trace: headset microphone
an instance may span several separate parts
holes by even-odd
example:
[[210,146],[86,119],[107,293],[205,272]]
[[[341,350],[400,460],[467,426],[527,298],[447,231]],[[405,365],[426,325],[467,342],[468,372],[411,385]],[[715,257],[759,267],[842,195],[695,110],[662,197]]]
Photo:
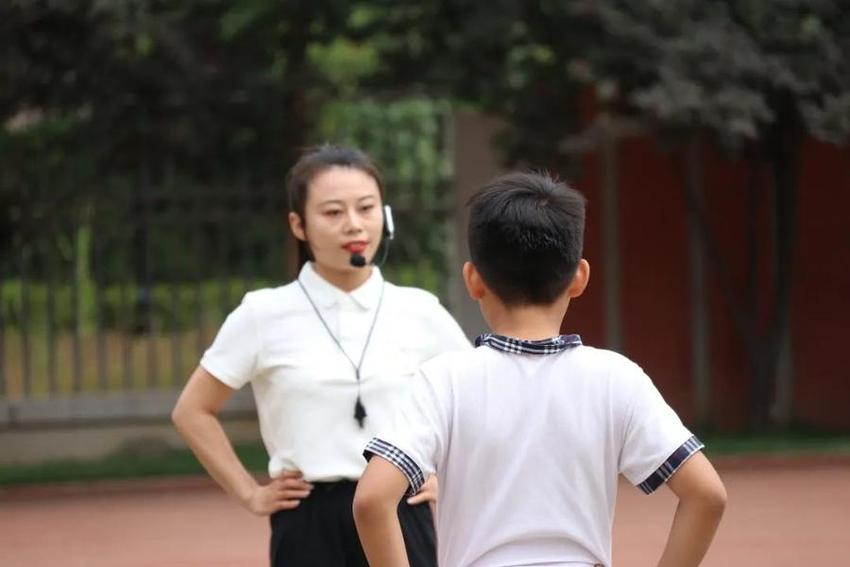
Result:
[[357,267],[361,268],[366,266],[367,262],[365,257],[358,253],[353,253],[350,258],[350,266]]

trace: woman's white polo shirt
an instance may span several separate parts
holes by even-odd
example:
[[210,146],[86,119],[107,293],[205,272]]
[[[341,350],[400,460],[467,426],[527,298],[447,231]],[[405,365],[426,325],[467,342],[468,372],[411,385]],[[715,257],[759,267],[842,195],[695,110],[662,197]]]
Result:
[[[417,288],[400,287],[384,281],[379,269],[373,266],[370,278],[361,286],[348,294],[327,282],[307,262],[298,275],[304,290],[295,282],[281,287],[250,292],[224,322],[214,341],[201,360],[201,366],[226,385],[234,389],[252,383],[263,440],[270,456],[269,473],[272,477],[287,469],[302,470],[307,481],[329,481],[359,478],[365,465],[361,449],[378,430],[390,423],[392,411],[408,393],[415,370],[422,363],[440,353],[471,347],[459,326],[433,295]],[[354,369],[328,334],[305,294],[305,289],[339,343],[353,361],[358,362],[377,308],[381,304],[360,372],[360,394],[368,415],[362,429],[353,416],[358,387]]]

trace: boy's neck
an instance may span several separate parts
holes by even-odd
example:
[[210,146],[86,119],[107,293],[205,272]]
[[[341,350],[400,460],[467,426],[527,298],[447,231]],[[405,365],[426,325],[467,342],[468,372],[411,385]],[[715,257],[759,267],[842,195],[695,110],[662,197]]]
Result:
[[560,302],[555,304],[543,306],[522,306],[506,307],[502,305],[492,306],[483,313],[493,333],[509,337],[525,340],[542,340],[560,335],[561,324],[566,312],[567,305]]

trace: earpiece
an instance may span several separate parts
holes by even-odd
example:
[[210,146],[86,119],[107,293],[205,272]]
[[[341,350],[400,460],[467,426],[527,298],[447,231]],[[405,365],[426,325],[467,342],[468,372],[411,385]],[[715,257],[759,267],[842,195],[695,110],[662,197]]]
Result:
[[384,212],[384,218],[383,233],[385,238],[389,240],[393,240],[394,238],[395,229],[394,224],[391,206],[386,203],[383,208]]

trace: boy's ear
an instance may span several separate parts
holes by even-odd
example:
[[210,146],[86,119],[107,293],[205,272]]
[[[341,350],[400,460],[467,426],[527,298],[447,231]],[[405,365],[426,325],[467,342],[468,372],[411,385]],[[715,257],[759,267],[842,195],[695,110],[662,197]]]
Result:
[[475,266],[472,262],[468,261],[464,263],[462,271],[464,282],[469,295],[473,300],[478,301],[485,295],[485,288],[484,283],[479,274]]
[[288,220],[290,228],[293,234],[298,240],[305,241],[307,240],[302,220],[298,214],[294,212],[288,212]]
[[588,261],[582,258],[579,262],[572,280],[568,288],[567,293],[570,298],[575,298],[580,296],[584,291],[589,281],[590,273],[590,267]]

